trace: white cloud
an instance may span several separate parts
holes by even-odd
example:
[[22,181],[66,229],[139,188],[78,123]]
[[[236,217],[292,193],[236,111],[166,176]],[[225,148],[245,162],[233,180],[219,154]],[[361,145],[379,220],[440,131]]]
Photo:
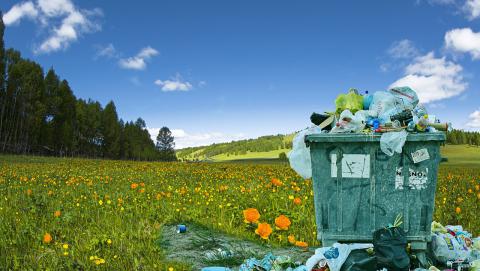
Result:
[[169,80],[163,80],[165,81],[159,80],[159,79],[154,82],[154,84],[160,87],[162,91],[167,91],[165,92],[172,91],[188,91],[192,89],[193,87],[191,83],[186,81],[183,81],[180,75],[178,73],[176,77]]
[[455,29],[448,31],[445,35],[445,44],[446,48],[459,52],[464,53],[470,53],[473,59],[480,59],[480,33],[475,33],[469,28],[464,28],[460,29]]
[[473,20],[479,17],[480,17],[480,0],[467,0],[464,5],[463,8],[464,11],[467,15],[468,19]]
[[83,34],[100,30],[101,26],[91,19],[102,14],[99,9],[87,10],[78,9],[70,0],[37,0],[36,4],[30,1],[15,5],[2,17],[7,26],[15,24],[25,17],[40,22],[40,26],[49,28],[48,35],[34,50],[35,53],[48,53],[65,49],[69,47],[71,43],[76,41]]
[[[209,145],[214,143],[218,143],[229,142],[236,140],[246,139],[245,135],[240,133],[238,134],[227,134],[219,132],[197,133],[189,133],[182,129],[171,129],[172,135],[174,136],[175,148],[180,149],[188,147],[192,147]],[[160,128],[147,128],[153,141],[155,142]]]
[[117,51],[113,45],[112,43],[109,44],[105,46],[96,46],[97,51],[95,57],[96,58],[102,57],[111,58],[117,58],[118,56],[118,55]]
[[28,2],[24,2],[13,6],[8,12],[4,14],[2,18],[6,26],[9,26],[19,22],[23,17],[26,17],[32,19],[36,18],[38,16],[38,12],[33,3],[29,1]]
[[461,65],[446,60],[445,57],[439,58],[435,58],[434,53],[431,52],[423,56],[416,57],[413,62],[405,68],[405,76],[390,85],[390,87],[403,86],[408,86],[415,90],[419,96],[420,102],[427,103],[444,99],[456,96],[460,94],[466,89],[467,85],[462,75],[462,71],[463,69]]
[[413,42],[407,39],[404,39],[399,41],[395,41],[390,47],[387,52],[388,52],[388,54],[394,58],[412,58],[418,56],[419,53],[417,48],[414,46]]
[[144,48],[135,56],[124,59],[120,59],[119,62],[120,67],[127,69],[144,70],[146,67],[146,60],[150,59],[154,56],[158,55],[158,51],[153,48],[149,46]]
[[469,115],[469,120],[466,125],[467,127],[474,128],[480,128],[480,107],[479,109],[475,111]]

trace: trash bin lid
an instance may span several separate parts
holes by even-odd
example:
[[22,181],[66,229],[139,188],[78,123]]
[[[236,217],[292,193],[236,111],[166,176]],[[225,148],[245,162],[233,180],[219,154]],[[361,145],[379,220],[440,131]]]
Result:
[[[347,134],[340,134],[322,133],[317,134],[311,134],[305,136],[305,143],[322,142],[375,142],[379,142],[382,134],[353,134],[355,133]],[[406,141],[442,141],[442,142],[446,140],[446,136],[444,132],[435,132],[431,133],[409,133]]]

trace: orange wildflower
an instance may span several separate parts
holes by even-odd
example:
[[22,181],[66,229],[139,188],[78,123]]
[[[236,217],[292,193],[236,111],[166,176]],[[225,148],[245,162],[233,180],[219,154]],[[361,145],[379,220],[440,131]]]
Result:
[[279,186],[283,185],[283,181],[282,183],[279,179],[275,178],[272,178],[271,181],[271,183],[275,185],[275,186]]
[[258,220],[260,217],[260,215],[257,209],[253,208],[249,208],[243,211],[244,218],[244,221],[247,223],[251,223],[258,222]]
[[32,190],[31,189],[27,189],[27,195],[31,196],[30,195],[32,194]]
[[289,235],[288,238],[287,237],[289,243],[294,244],[295,244],[296,240],[295,241],[295,236],[293,235]]
[[291,224],[291,222],[289,218],[284,215],[281,215],[275,219],[275,224],[279,229],[284,230],[288,230],[288,229]]
[[261,237],[263,239],[268,239],[269,235],[272,233],[272,229],[270,225],[267,223],[260,223],[255,231],[255,233]]
[[455,211],[458,215],[459,214],[461,213],[461,208],[460,207],[456,207]]
[[294,204],[299,205],[301,204],[301,199],[297,197],[293,200],[293,202]]
[[45,233],[44,237],[43,235],[43,241],[45,244],[49,244],[52,240],[52,236],[48,233]]
[[61,213],[61,211],[60,210],[56,210],[54,213],[55,218],[56,217],[60,217]]
[[308,243],[307,243],[303,241],[296,241],[295,244],[295,246],[302,247],[302,248],[306,248],[308,247]]
[[138,184],[136,183],[132,183],[131,185],[131,189],[136,189],[138,186]]
[[141,181],[140,186],[144,187],[146,185],[142,182]]

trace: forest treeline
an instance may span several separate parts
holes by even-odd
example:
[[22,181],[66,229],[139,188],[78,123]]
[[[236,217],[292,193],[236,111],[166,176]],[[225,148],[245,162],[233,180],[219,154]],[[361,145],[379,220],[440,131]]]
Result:
[[111,100],[104,108],[98,101],[77,99],[74,94],[67,80],[62,80],[51,67],[45,75],[42,67],[36,62],[23,58],[20,53],[14,49],[5,49],[4,38],[4,25],[0,11],[0,152],[4,153],[49,155],[62,156],[77,156],[98,158],[146,160],[175,160],[173,137],[168,129],[164,126],[162,135],[170,138],[157,138],[157,146],[151,139],[144,120],[139,118],[135,121],[124,121],[118,117],[115,105]]
[[184,148],[177,152],[177,156],[183,159],[188,158],[192,159],[204,157],[210,157],[221,154],[232,155],[238,155],[245,154],[248,152],[265,152],[280,149],[289,149],[293,146],[291,140],[286,139],[286,136],[282,135],[272,135],[268,136],[264,136],[254,139],[241,140],[224,143],[213,144],[208,146]]

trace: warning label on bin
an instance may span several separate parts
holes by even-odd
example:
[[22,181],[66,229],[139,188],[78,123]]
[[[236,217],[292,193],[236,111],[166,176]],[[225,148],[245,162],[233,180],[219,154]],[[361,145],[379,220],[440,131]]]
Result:
[[[370,154],[344,154],[341,161],[341,178],[370,178]],[[338,168],[337,161],[337,155],[332,153],[331,158],[331,177],[337,177],[337,172]]]
[[[410,168],[409,169],[409,173],[408,184],[407,184],[410,189],[417,190],[421,190],[426,188],[428,180],[428,168],[427,168],[420,170],[416,169],[414,170]],[[403,168],[401,167],[397,167],[396,170],[395,185],[395,189],[400,189],[400,190],[404,188],[404,179],[402,175],[402,172]]]
[[411,153],[414,163],[417,163],[430,159],[430,157],[427,149],[425,148],[421,149],[420,149],[412,153]]

